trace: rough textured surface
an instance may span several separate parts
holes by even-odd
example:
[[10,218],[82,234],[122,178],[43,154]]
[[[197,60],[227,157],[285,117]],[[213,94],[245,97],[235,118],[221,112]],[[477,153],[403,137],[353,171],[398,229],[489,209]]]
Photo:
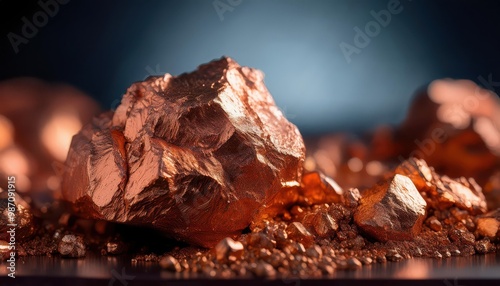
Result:
[[481,188],[472,178],[467,179],[463,177],[454,180],[446,176],[441,176],[434,172],[434,169],[428,166],[424,160],[414,158],[410,158],[399,165],[394,172],[397,174],[401,174],[409,177],[426,200],[430,206],[439,209],[444,209],[454,205],[471,213],[476,214],[484,213],[487,209],[486,201]]
[[270,201],[266,207],[260,209],[252,222],[252,228],[261,225],[264,220],[275,216],[282,211],[295,204],[311,205],[336,202],[343,202],[345,194],[342,188],[331,178],[320,172],[316,172],[303,173],[300,186],[295,186],[283,189]]
[[427,205],[410,179],[397,173],[392,179],[377,185],[371,189],[366,190],[362,195],[361,202],[354,215],[354,222],[364,231],[380,241],[397,240],[412,240],[420,233],[425,215]]
[[70,234],[66,234],[68,235],[64,235],[58,245],[58,250],[59,254],[65,257],[76,258],[84,257],[86,254],[86,248],[84,242],[83,237]]
[[257,209],[263,206],[283,188],[299,185],[305,149],[299,130],[285,118],[274,103],[263,82],[263,75],[260,71],[240,66],[228,57],[201,66],[195,72],[174,77],[170,75],[151,77],[144,81],[133,84],[124,96],[115,113],[103,114],[74,137],[66,164],[68,168],[63,181],[63,197],[73,203],[79,214],[87,217],[154,227],[162,230],[172,237],[203,246],[213,246],[222,238],[235,235],[248,226]]

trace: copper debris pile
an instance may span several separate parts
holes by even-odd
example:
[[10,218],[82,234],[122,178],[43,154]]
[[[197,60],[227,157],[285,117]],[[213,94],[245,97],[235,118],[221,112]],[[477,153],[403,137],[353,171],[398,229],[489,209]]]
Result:
[[[263,84],[263,75],[260,71],[240,66],[228,57],[201,66],[193,73],[151,77],[130,87],[116,111],[103,113],[82,129],[73,139],[66,163],[62,186],[63,198],[70,203],[71,210],[59,205],[59,212],[40,223],[38,210],[25,203],[18,208],[22,211],[23,236],[17,255],[56,255],[61,257],[80,258],[93,251],[106,256],[133,254],[132,262],[151,261],[180,277],[274,277],[293,278],[335,276],[335,271],[360,269],[364,265],[421,257],[437,259],[495,252],[500,246],[500,104],[496,95],[468,81],[438,80],[417,95],[404,122],[398,127],[382,127],[364,137],[347,134],[336,134],[306,139],[307,153],[298,129],[285,119]],[[6,245],[5,238],[0,237],[0,249]],[[0,200],[0,212],[4,207],[4,195]],[[463,104],[475,100],[475,105]],[[450,115],[449,110],[459,111]]]

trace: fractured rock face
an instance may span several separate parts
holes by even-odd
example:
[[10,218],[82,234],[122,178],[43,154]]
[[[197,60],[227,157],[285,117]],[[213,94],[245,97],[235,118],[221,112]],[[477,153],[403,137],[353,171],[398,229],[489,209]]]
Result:
[[431,207],[438,209],[445,209],[451,206],[456,206],[467,211],[472,214],[484,213],[487,209],[486,202],[480,186],[471,178],[467,179],[463,177],[456,179],[452,179],[447,176],[441,176],[435,173],[433,168],[429,167],[425,161],[414,158],[410,158],[399,165],[394,172],[397,174],[408,176],[412,181]]
[[285,118],[276,105],[263,83],[263,75],[260,71],[240,66],[230,58],[223,58],[201,66],[194,72],[174,77],[170,75],[151,77],[130,87],[115,112],[102,114],[73,138],[66,165],[68,165],[63,182],[63,197],[73,203],[78,213],[87,217],[154,227],[177,239],[204,246],[213,246],[224,237],[236,235],[247,226],[258,209],[270,201],[282,188],[299,186],[305,149],[299,130]]
[[365,191],[362,195],[360,204],[354,215],[354,221],[363,231],[381,241],[396,240],[411,240],[420,233],[425,215],[427,205],[412,182],[408,177],[396,174],[392,179],[377,185],[371,189]]

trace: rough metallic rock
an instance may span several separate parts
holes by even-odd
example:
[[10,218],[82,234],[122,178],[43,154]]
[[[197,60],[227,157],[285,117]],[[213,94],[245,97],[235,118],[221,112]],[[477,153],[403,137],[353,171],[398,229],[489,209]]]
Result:
[[221,261],[225,260],[229,258],[229,256],[233,256],[238,258],[242,256],[244,249],[243,245],[240,241],[235,241],[228,237],[220,241],[215,247],[215,251],[217,260],[221,260]]
[[[8,191],[3,191],[0,187],[0,240],[10,241],[10,234],[8,231],[13,227],[7,224],[15,224],[15,238],[18,243],[30,237],[35,233],[39,226],[38,220],[34,217],[31,206],[16,193],[11,193],[15,195],[9,199]],[[14,212],[10,212],[15,216],[9,216],[9,208]],[[16,207],[12,209],[13,204]]]
[[170,255],[167,255],[160,259],[159,264],[161,268],[169,271],[176,272],[180,272],[182,269],[177,259],[176,259]]
[[499,233],[500,223],[500,208],[495,210],[487,213],[477,218],[476,226],[476,230],[479,235],[492,239],[497,238],[495,237],[500,237]]
[[460,229],[456,228],[458,229],[451,229],[448,234],[449,237],[451,241],[459,243],[463,245],[474,245],[475,241],[475,237],[474,236],[471,232],[464,228],[465,229]]
[[317,172],[311,172],[303,175],[301,185],[300,191],[300,195],[303,196],[305,201],[310,204],[315,204],[330,203],[334,202],[339,203],[343,201],[343,190],[333,179],[326,176],[321,173]]
[[476,241],[475,246],[475,248],[478,253],[482,253],[482,254],[494,251],[495,250],[495,246],[488,240],[490,239],[482,239],[484,240]]
[[390,180],[385,181],[372,188],[365,191],[362,195],[361,202],[354,215],[354,221],[362,230],[380,241],[397,240],[411,240],[420,233],[426,210],[427,204],[408,177],[397,174]]
[[314,216],[312,220],[312,226],[314,231],[317,236],[321,238],[325,238],[330,236],[334,234],[337,230],[338,229],[338,225],[334,219],[326,212],[319,212],[314,215]]
[[288,226],[286,230],[289,238],[301,243],[305,246],[307,247],[311,246],[314,241],[314,236],[299,222],[293,222]]
[[356,188],[351,188],[344,192],[344,204],[348,207],[353,208],[357,207],[361,198],[361,196],[359,190]]
[[111,255],[117,255],[121,254],[126,251],[126,246],[123,242],[119,241],[115,242],[110,242],[106,243],[106,253],[110,254]]
[[479,234],[483,236],[493,238],[497,236],[498,230],[500,226],[500,222],[495,218],[479,218],[477,221],[477,230]]
[[67,162],[68,167],[63,182],[63,197],[73,203],[78,213],[83,216],[118,222],[154,227],[175,238],[203,246],[213,246],[223,238],[238,234],[248,225],[258,209],[267,204],[281,189],[299,186],[305,149],[299,130],[285,118],[276,105],[263,83],[263,75],[260,71],[240,66],[232,59],[223,58],[201,66],[194,72],[175,77],[168,75],[151,77],[130,87],[115,112],[103,114],[73,138]]
[[[253,232],[255,233],[250,233],[247,237],[246,241],[250,247],[255,248],[273,249],[275,243],[266,235],[262,233]],[[283,239],[283,237],[278,237],[278,239]],[[278,231],[278,236],[281,235]]]
[[61,240],[58,245],[58,251],[61,255],[65,257],[76,258],[84,257],[86,254],[86,249],[85,245],[81,236],[77,236],[70,234],[66,234],[68,235],[63,236]]
[[437,209],[445,209],[452,206],[456,206],[469,212],[474,214],[483,213],[487,210],[486,202],[480,186],[471,178],[467,179],[462,177],[458,179],[454,180],[446,176],[441,176],[435,173],[433,168],[429,167],[425,161],[414,158],[410,158],[402,163],[395,169],[394,173],[408,176],[412,181],[430,206]]
[[442,225],[440,221],[435,218],[429,220],[429,226],[432,230],[437,231],[441,231],[442,229]]

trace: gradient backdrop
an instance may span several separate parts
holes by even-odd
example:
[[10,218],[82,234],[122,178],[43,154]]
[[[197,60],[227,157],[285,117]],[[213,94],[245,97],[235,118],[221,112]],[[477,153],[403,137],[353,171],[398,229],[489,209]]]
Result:
[[[298,125],[304,135],[339,130],[365,130],[381,123],[395,124],[402,119],[413,93],[434,79],[443,77],[466,78],[476,80],[481,76],[500,82],[500,1],[435,1],[401,0],[394,14],[376,29],[373,15],[395,4],[395,0],[335,1],[222,0],[212,1],[94,1],[70,0],[45,20],[42,15],[38,20],[43,24],[25,43],[19,44],[17,54],[9,39],[9,32],[22,36],[23,17],[31,21],[36,13],[44,10],[37,1],[0,0],[0,21],[2,21],[0,39],[0,79],[22,76],[33,76],[48,80],[73,84],[98,100],[106,110],[115,107],[124,91],[132,82],[144,79],[148,75],[168,72],[175,75],[195,69],[197,65],[225,55],[231,56],[240,63],[263,70],[266,75],[266,83],[277,103],[291,121]],[[365,30],[367,23],[372,36],[351,55],[349,63],[340,47],[342,42],[355,47],[356,28]]]

